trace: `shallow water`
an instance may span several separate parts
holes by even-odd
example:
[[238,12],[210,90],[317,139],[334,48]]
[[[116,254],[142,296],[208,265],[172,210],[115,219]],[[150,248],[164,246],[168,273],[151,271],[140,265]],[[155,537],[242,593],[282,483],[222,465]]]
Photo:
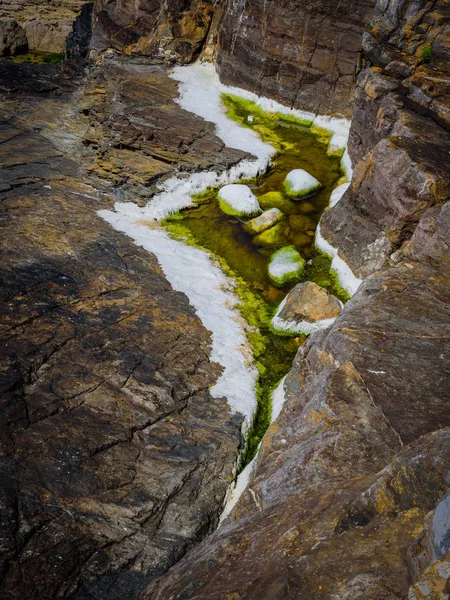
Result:
[[[240,101],[232,97],[226,97],[225,102],[231,118],[258,132],[264,141],[271,143],[278,151],[269,171],[255,181],[247,182],[260,201],[264,210],[275,206],[281,209],[284,215],[273,236],[253,236],[245,231],[243,222],[222,212],[217,201],[217,190],[211,190],[197,198],[195,207],[187,209],[166,221],[167,228],[178,237],[185,238],[219,257],[234,277],[244,281],[240,288],[248,290],[242,298],[242,312],[249,322],[259,329],[259,336],[254,344],[255,355],[260,371],[258,395],[259,403],[254,425],[249,437],[241,469],[253,458],[259,442],[270,423],[271,404],[270,399],[272,390],[291,367],[296,351],[306,338],[282,336],[270,331],[270,320],[279,304],[295,283],[279,288],[273,285],[268,276],[268,264],[274,251],[286,245],[294,245],[307,262],[301,281],[314,281],[345,301],[347,297],[330,273],[331,260],[317,252],[314,245],[315,230],[322,214],[328,205],[331,193],[343,175],[340,165],[340,156],[328,156],[326,140],[315,134],[306,125],[265,113],[250,103]],[[283,180],[290,171],[299,168],[305,169],[320,181],[324,187],[315,195],[296,203],[285,196],[267,200],[263,196],[270,192],[283,192]]]

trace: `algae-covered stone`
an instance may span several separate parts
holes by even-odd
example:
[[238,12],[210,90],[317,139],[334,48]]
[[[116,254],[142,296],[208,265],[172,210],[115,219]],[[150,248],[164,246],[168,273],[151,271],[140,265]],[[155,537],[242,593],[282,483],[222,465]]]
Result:
[[316,222],[308,216],[302,215],[290,215],[289,218],[289,223],[291,227],[297,231],[301,231],[305,232],[309,230],[316,230]]
[[239,184],[229,184],[220,189],[218,196],[219,205],[222,211],[229,215],[239,217],[254,217],[260,215],[262,211],[258,200],[251,190],[247,185]]
[[298,251],[292,246],[287,246],[275,252],[271,258],[268,270],[269,276],[273,283],[279,286],[296,281],[299,279],[304,269],[305,262]]
[[305,215],[307,215],[313,213],[317,211],[317,208],[312,205],[311,203],[305,201],[303,202],[298,203],[297,210],[300,214]]
[[258,246],[275,249],[285,245],[288,243],[288,239],[287,234],[289,231],[289,227],[286,227],[286,223],[280,222],[275,225],[264,231],[253,238],[253,242]]
[[247,222],[244,227],[247,231],[253,235],[259,234],[268,229],[272,227],[276,224],[283,219],[283,214],[280,210],[276,208],[272,208],[264,212],[259,216]]
[[278,192],[269,192],[259,197],[259,203],[263,210],[267,210],[271,208],[277,208],[284,213],[289,214],[297,210],[296,205],[290,199],[286,198],[282,192]]
[[303,198],[311,196],[318,192],[322,186],[318,180],[306,171],[302,169],[295,169],[288,174],[284,182],[284,186],[285,192],[290,198],[295,199]]

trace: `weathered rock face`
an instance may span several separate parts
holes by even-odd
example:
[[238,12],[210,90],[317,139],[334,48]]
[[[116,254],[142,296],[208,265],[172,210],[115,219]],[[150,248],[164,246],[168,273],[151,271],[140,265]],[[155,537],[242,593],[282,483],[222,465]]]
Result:
[[218,513],[230,481],[241,441],[241,417],[231,414],[225,399],[213,399],[208,390],[220,374],[220,367],[209,360],[210,333],[204,329],[185,296],[172,290],[154,257],[114,230],[95,213],[101,208],[111,208],[116,200],[150,195],[153,182],[176,169],[222,168],[242,158],[240,151],[224,151],[210,124],[185,112],[173,101],[177,85],[158,69],[105,61],[85,82],[78,73],[55,66],[18,65],[0,60],[1,111],[0,142],[0,196],[2,201],[1,386],[1,597],[7,599],[102,598],[106,600],[137,598],[141,590],[217,524]]
[[[448,102],[448,2],[389,2],[377,2],[374,22],[364,40],[365,66],[359,77],[350,147],[356,166],[352,185],[341,200],[321,218],[321,231],[358,275],[367,278],[330,329],[313,335],[299,352],[285,383],[286,402],[280,415],[266,433],[253,479],[225,525],[178,563],[142,596],[147,600],[173,598],[218,600],[223,598],[264,599],[309,598],[319,600],[435,599],[448,593],[448,491],[450,487],[450,414],[448,409],[450,330],[449,174],[450,135],[445,119]],[[430,62],[423,62],[422,47],[432,46]]]
[[79,14],[86,0],[51,0],[45,3],[38,0],[0,0],[0,17],[14,18],[25,31],[29,49],[33,51],[56,53],[65,53],[67,37],[71,31],[75,20]]
[[68,59],[79,61],[85,59],[89,53],[92,29],[92,19],[93,3],[88,3],[83,6],[81,11],[73,23],[72,30],[67,37],[66,42],[66,55]]
[[177,0],[166,0],[162,2],[153,0],[137,3],[131,0],[120,2],[116,0],[98,0],[95,9],[95,27],[94,46],[106,45],[123,51],[127,54],[148,56],[160,61],[190,62],[198,56],[205,45],[213,18],[215,3],[211,0],[191,0],[187,2],[181,2]]
[[360,0],[309,2],[299,3],[295,0],[230,0],[220,3],[209,0],[192,0],[180,3],[174,0],[166,0],[162,3],[149,0],[137,4],[131,1],[99,0],[96,7],[94,46],[111,46],[126,53],[148,56],[156,60],[190,62],[202,52],[204,56],[216,55],[218,70],[223,81],[276,99],[285,104],[323,113],[337,112],[347,115],[351,114],[351,99],[358,53],[360,49],[364,25],[368,20],[374,0]]
[[22,27],[18,24],[16,20],[8,18],[0,18],[0,56],[6,56],[18,54],[27,51],[28,44],[25,32]]
[[[158,183],[173,172],[227,167],[242,158],[242,153],[224,148],[209,124],[181,110],[173,100],[177,87],[160,68],[116,59],[110,50],[84,80],[73,68],[20,66],[0,61],[1,119],[0,132],[2,224],[2,384],[1,593],[7,599],[209,599],[405,600],[429,598],[448,589],[447,511],[450,480],[450,415],[448,408],[450,333],[450,283],[447,98],[447,2],[380,1],[364,44],[365,68],[359,76],[351,145],[356,167],[352,187],[322,221],[322,230],[358,275],[369,276],[331,328],[313,335],[299,352],[285,384],[286,406],[265,435],[254,478],[226,524],[188,554],[182,555],[214,529],[240,444],[240,418],[230,413],[225,399],[213,399],[208,391],[221,370],[207,358],[210,339],[184,296],[172,291],[154,258],[106,225],[95,213],[119,200],[146,202]],[[232,82],[311,109],[315,92],[319,109],[345,106],[349,55],[342,52],[344,77],[330,80],[320,53],[335,48],[327,11],[335,10],[339,29],[355,40],[368,6],[317,3],[295,12],[291,2],[241,3],[224,12],[223,36],[235,15],[248,37],[221,38],[223,77],[231,77],[232,64],[243,65]],[[122,50],[166,60],[192,60],[219,21],[220,11],[191,29],[211,7],[208,2],[170,4],[161,6],[100,4],[98,31]],[[292,64],[299,30],[305,47],[322,26],[325,49],[315,41],[306,63]],[[269,49],[255,66],[268,75],[250,82],[250,55],[256,61],[259,17]],[[432,46],[431,62],[422,64],[421,46]],[[277,46],[279,39],[288,39],[280,58]]]
[[362,34],[373,4],[371,0],[326,1],[266,0],[229,0],[220,28],[217,61],[220,77],[224,81],[276,99],[290,106],[299,107],[321,113],[335,112],[351,115],[351,99],[358,53],[361,47]]
[[[321,222],[322,233],[333,245],[338,246],[340,254],[359,277],[364,277],[387,264],[392,254],[410,240],[417,228],[423,231],[429,210],[436,216],[450,195],[450,176],[448,166],[448,158],[450,151],[449,121],[450,91],[448,4],[444,2],[411,4],[407,1],[391,4],[384,12],[382,4],[378,3],[372,24],[364,38],[363,50],[367,61],[374,66],[365,69],[359,74],[350,139],[350,153],[356,165],[352,186],[340,203],[325,214]],[[440,260],[447,260],[443,252]],[[397,253],[391,259],[397,261]]]

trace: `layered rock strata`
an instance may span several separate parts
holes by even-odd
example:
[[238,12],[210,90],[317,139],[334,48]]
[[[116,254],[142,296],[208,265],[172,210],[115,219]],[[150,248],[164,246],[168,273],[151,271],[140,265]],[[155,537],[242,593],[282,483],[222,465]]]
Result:
[[[265,435],[253,478],[227,522],[215,534],[189,554],[143,595],[146,600],[174,598],[219,600],[223,598],[264,599],[308,598],[329,600],[434,599],[448,594],[448,501],[443,500],[450,487],[449,437],[450,415],[448,408],[450,332],[449,170],[450,136],[448,129],[448,7],[446,2],[380,2],[375,7],[374,19],[364,39],[364,68],[359,75],[350,144],[355,170],[352,184],[342,199],[321,218],[321,232],[364,283],[329,330],[313,334],[299,352],[284,385],[286,400],[281,414]],[[430,510],[441,517],[430,542]]]
[[185,296],[172,290],[154,257],[115,231],[96,214],[121,199],[148,197],[157,181],[175,170],[223,169],[241,159],[242,152],[224,150],[211,125],[184,111],[173,101],[178,87],[161,69],[104,61],[84,82],[79,73],[56,66],[17,65],[0,60],[0,86],[2,90],[0,159],[2,319],[1,426],[1,597],[6,599],[101,598],[107,599],[136,598],[153,577],[162,573],[215,526],[240,447],[242,418],[231,413],[225,398],[213,399],[208,391],[222,372],[209,358],[211,340]]
[[320,113],[339,113],[349,116],[351,112],[351,99],[358,53],[361,47],[361,38],[373,4],[372,0],[345,1],[308,1],[299,3],[295,0],[229,0],[219,31],[217,62],[222,81],[274,98],[284,104]]
[[74,21],[80,13],[84,5],[89,3],[85,0],[52,0],[44,3],[39,0],[0,0],[0,17],[14,18],[26,34],[29,49],[33,51],[56,53],[66,53],[66,40],[72,29]]
[[209,0],[197,0],[181,3],[175,1],[136,3],[131,1],[101,0],[96,6],[94,45],[100,47],[110,46],[130,54],[150,57],[154,60],[185,63],[193,60],[201,54],[207,58],[216,56],[219,73],[223,81],[275,99],[291,106],[304,108],[315,112],[351,114],[351,95],[364,26],[369,17],[374,0],[357,0],[299,3],[294,0],[226,0],[220,3]]

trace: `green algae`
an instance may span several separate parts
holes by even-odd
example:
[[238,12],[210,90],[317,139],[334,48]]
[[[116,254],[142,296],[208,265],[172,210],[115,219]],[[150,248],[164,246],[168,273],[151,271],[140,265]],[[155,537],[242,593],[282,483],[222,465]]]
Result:
[[273,283],[278,286],[281,287],[288,284],[299,281],[304,269],[305,264],[304,260],[294,246],[289,246],[282,248],[273,254],[269,266],[269,276]]
[[247,336],[252,348],[253,356],[259,375],[256,390],[258,404],[252,425],[247,435],[245,448],[241,455],[238,471],[240,472],[255,456],[260,442],[271,421],[272,404],[271,400],[272,392],[279,382],[290,370],[294,356],[304,338],[297,336],[295,340],[286,340],[279,336],[272,333],[270,324],[275,308],[275,303],[262,296],[255,286],[255,282],[251,283],[231,268],[229,264],[221,255],[214,252],[204,244],[200,244],[191,230],[188,218],[179,218],[183,214],[177,213],[165,219],[163,223],[170,234],[175,238],[187,244],[202,248],[211,253],[225,274],[232,279],[235,285],[235,293],[239,300],[238,308],[241,314],[249,325]]
[[288,197],[292,199],[299,200],[306,199],[316,194],[321,186],[320,184],[316,185],[310,187],[300,191],[294,189],[288,181],[285,181],[283,185],[284,185],[284,189],[285,193]]
[[[293,245],[307,261],[300,279],[314,281],[326,288],[345,303],[349,296],[339,285],[335,274],[330,271],[331,259],[320,254],[315,247],[314,233],[323,211],[327,208],[331,193],[342,176],[339,156],[328,155],[329,133],[324,131],[313,132],[309,122],[303,123],[294,118],[266,113],[253,102],[226,95],[224,101],[229,117],[258,132],[263,140],[272,144],[279,151],[266,174],[256,180],[246,182],[258,199],[263,210],[277,208],[283,212],[285,218],[274,226],[255,236],[245,228],[245,221],[240,218],[224,214],[220,209],[217,189],[211,189],[194,197],[194,206],[168,217],[164,224],[171,235],[189,244],[205,249],[217,260],[224,272],[234,280],[239,301],[239,310],[249,325],[247,334],[259,373],[256,391],[258,406],[251,429],[248,433],[239,468],[240,472],[255,456],[259,443],[271,421],[271,395],[278,383],[290,370],[295,353],[307,337],[296,334],[272,332],[271,321],[280,303],[292,287],[293,283],[286,283],[280,287],[274,285],[267,272],[272,253],[286,245]],[[324,185],[316,195],[305,200],[291,201],[283,191],[283,182],[289,172],[298,168],[306,169]]]
[[9,60],[16,63],[43,64],[50,65],[59,64],[63,62],[65,58],[65,54],[54,53],[38,52],[29,52],[27,53],[5,57]]
[[251,218],[256,217],[260,215],[262,211],[259,209],[252,211],[246,212],[240,211],[235,208],[228,202],[222,197],[221,197],[219,192],[217,199],[220,208],[226,215],[230,216],[246,218]]

